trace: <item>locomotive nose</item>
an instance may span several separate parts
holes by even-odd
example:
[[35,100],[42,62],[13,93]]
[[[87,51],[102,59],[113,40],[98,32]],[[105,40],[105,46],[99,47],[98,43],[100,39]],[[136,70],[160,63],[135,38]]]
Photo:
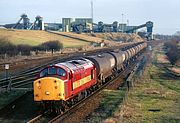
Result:
[[64,99],[64,84],[62,80],[57,78],[51,77],[43,77],[45,78],[41,78],[35,81],[34,82],[34,100],[37,101],[55,100],[59,100]]

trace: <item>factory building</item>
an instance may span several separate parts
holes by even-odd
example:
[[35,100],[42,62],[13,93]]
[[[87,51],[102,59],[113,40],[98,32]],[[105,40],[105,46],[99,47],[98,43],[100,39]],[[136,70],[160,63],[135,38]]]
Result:
[[92,31],[93,26],[92,22],[92,18],[75,18],[75,20],[74,22],[72,18],[62,18],[62,31],[65,32],[71,32],[71,31],[80,33],[83,32],[88,32]]
[[124,32],[126,30],[127,26],[128,25],[124,23],[120,23],[122,24],[119,24],[119,32]]
[[80,30],[79,28],[78,31],[81,32],[91,32],[93,28],[93,22],[92,18],[75,18],[75,22],[72,26],[74,29],[74,27],[78,28],[81,24],[82,29]]
[[17,23],[13,24],[7,24],[2,27],[9,28],[19,29],[34,30],[50,30],[68,32],[73,32],[80,33],[84,32],[87,33],[96,32],[100,33],[109,32],[113,32],[132,33],[137,33],[138,29],[145,28],[146,26],[147,30],[146,33],[141,33],[141,35],[143,35],[149,40],[153,39],[152,38],[153,26],[153,22],[149,21],[145,23],[138,26],[130,26],[125,23],[120,23],[119,25],[118,21],[114,21],[114,22],[110,24],[106,24],[101,21],[96,24],[97,23],[93,23],[93,19],[91,18],[75,18],[75,20],[72,19],[74,18],[62,18],[62,24],[60,23],[44,23],[43,18],[44,17],[38,16],[35,17],[35,21],[32,23],[31,24],[30,20],[26,14],[22,14],[20,17],[20,18]]
[[65,32],[71,32],[71,23],[72,25],[73,19],[71,18],[62,18],[62,31]]

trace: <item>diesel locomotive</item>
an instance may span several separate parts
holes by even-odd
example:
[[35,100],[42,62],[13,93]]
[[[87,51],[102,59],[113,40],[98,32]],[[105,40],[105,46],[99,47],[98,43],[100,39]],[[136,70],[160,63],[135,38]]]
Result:
[[138,44],[123,51],[118,51],[102,53],[97,55],[78,58],[69,61],[63,62],[48,66],[44,68],[38,73],[38,78],[33,82],[34,94],[34,101],[39,102],[43,108],[58,112],[63,112],[67,106],[70,106],[77,102],[88,95],[101,86],[108,80],[115,76],[120,72],[127,66],[128,66],[129,62],[133,61],[141,51],[147,47],[147,43],[143,42]]

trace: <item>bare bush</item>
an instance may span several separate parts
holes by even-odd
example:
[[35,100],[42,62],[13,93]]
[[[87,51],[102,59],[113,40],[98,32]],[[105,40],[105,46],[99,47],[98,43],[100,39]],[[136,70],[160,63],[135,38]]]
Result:
[[17,47],[11,43],[8,39],[3,37],[4,38],[0,38],[0,54],[7,54],[11,56],[17,55],[18,51],[17,52]]
[[43,43],[37,47],[38,50],[45,51],[52,51],[52,55],[54,52],[54,51],[58,51],[63,48],[63,44],[59,41],[55,40],[56,41],[50,41]]
[[164,45],[166,46],[167,50],[167,55],[172,64],[175,65],[178,60],[179,60],[180,56],[180,48],[179,50],[178,45],[179,41],[168,41],[170,42],[166,42]]
[[18,52],[21,52],[21,55],[25,55],[29,56],[31,51],[32,51],[33,48],[31,48],[33,47],[28,45],[22,44],[18,45],[17,48]]

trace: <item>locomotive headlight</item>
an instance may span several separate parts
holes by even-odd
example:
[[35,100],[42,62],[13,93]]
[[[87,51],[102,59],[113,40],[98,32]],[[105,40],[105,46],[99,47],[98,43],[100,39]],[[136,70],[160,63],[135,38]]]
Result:
[[56,84],[58,87],[60,83],[58,82]]
[[45,93],[46,95],[50,95],[50,92],[46,91]]

